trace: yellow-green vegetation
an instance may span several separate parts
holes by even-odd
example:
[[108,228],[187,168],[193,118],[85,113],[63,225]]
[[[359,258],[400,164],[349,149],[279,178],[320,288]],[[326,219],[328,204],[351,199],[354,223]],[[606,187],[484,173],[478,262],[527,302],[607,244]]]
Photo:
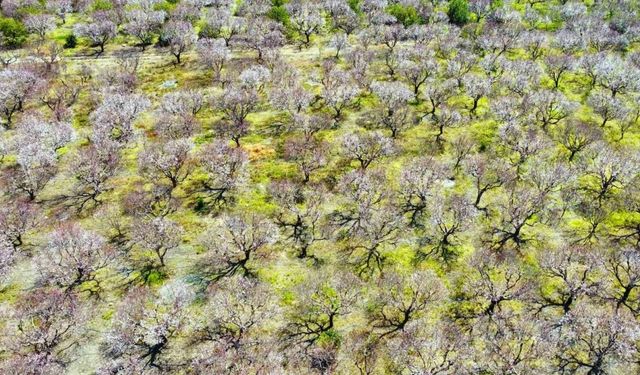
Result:
[[519,1],[238,0],[34,1],[3,0],[0,11],[0,374],[626,374],[639,372],[640,260],[640,8],[635,2]]

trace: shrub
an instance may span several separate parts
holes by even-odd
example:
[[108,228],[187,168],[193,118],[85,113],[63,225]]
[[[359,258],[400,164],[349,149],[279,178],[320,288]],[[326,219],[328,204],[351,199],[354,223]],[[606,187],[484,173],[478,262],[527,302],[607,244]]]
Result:
[[176,6],[176,2],[171,1],[167,1],[165,2],[160,2],[156,3],[153,7],[153,10],[158,11],[164,11],[169,14],[170,13],[174,10]]
[[406,27],[416,24],[422,23],[422,19],[415,8],[415,7],[409,5],[405,6],[399,3],[397,3],[388,7],[387,10],[388,13],[393,16]]
[[107,11],[112,9],[113,5],[110,1],[106,0],[96,0],[93,4],[93,10],[96,11]]
[[469,8],[467,0],[450,0],[449,3],[448,16],[451,22],[455,24],[460,26],[465,24],[469,21],[470,15]]
[[348,5],[352,10],[358,14],[362,13],[361,12],[360,4],[360,0],[347,0]]
[[17,48],[21,46],[26,40],[28,33],[23,23],[14,19],[10,18],[0,18],[0,35],[2,35],[2,43],[5,47],[12,48]]
[[284,6],[280,5],[276,5],[278,6],[272,6],[268,13],[266,14],[268,18],[281,23],[286,26],[289,22],[289,15],[287,11]]
[[219,34],[218,30],[213,27],[209,25],[205,25],[201,27],[199,32],[198,33],[198,39],[216,39],[219,35]]
[[76,47],[77,43],[77,39],[75,35],[73,34],[69,34],[65,39],[65,43],[63,47],[67,49],[72,49]]

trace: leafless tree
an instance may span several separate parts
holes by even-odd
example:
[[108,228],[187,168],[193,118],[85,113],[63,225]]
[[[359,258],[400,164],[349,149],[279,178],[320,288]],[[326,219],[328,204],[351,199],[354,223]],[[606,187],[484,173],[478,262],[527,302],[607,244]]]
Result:
[[211,278],[215,280],[239,274],[246,276],[255,275],[255,259],[265,259],[267,249],[276,239],[276,228],[268,221],[254,214],[245,217],[239,216],[222,216],[217,223],[206,231],[200,241],[207,251],[207,255],[200,268],[206,278]]
[[176,63],[180,64],[183,53],[187,52],[197,41],[197,36],[191,23],[187,21],[169,21],[162,29],[161,37],[162,41],[168,45],[170,52],[176,59]]
[[249,124],[246,118],[256,107],[258,103],[258,94],[254,88],[249,88],[229,86],[224,93],[219,99],[217,105],[224,114],[225,118],[216,124],[218,132],[234,141],[237,147],[240,147],[240,139],[248,133]]
[[414,320],[419,320],[430,310],[435,310],[447,294],[442,283],[435,273],[431,271],[423,271],[414,273],[406,278],[395,274],[387,274],[381,281],[380,289],[374,299],[374,306],[370,317],[372,328],[379,333],[379,339],[399,334]]
[[369,132],[353,133],[346,135],[343,139],[342,145],[344,149],[345,156],[352,160],[356,160],[359,164],[360,168],[364,170],[368,168],[371,163],[380,158],[391,154],[394,149],[391,140],[380,133],[381,132]]
[[[51,290],[39,288],[24,294],[11,310],[6,318],[8,323],[3,329],[3,346],[9,353],[9,363],[14,363],[29,372],[64,370],[72,360],[71,349],[77,344],[85,319],[79,300],[75,294],[56,289]],[[35,367],[42,364],[43,368]],[[6,369],[10,372],[15,369]]]
[[116,25],[110,20],[100,13],[96,13],[93,17],[93,21],[88,23],[79,23],[74,26],[74,34],[79,37],[87,38],[92,46],[99,48],[98,54],[104,53],[105,46],[109,41],[115,37],[117,32]]
[[168,182],[171,191],[175,190],[192,172],[194,165],[190,153],[193,147],[193,143],[187,139],[178,139],[176,140],[170,140],[158,143],[152,143],[145,146],[138,159],[138,168],[141,175],[145,177],[154,184]]
[[132,238],[141,248],[152,252],[156,259],[152,260],[152,265],[162,267],[166,267],[166,257],[169,251],[173,250],[180,245],[183,232],[182,227],[177,223],[169,219],[162,217],[155,218],[141,221],[135,224],[132,229]]
[[200,151],[199,158],[199,165],[207,175],[202,182],[202,188],[205,194],[210,195],[215,202],[222,203],[230,200],[237,191],[242,187],[248,177],[247,171],[248,159],[247,153],[242,149],[230,147],[225,141],[217,140],[212,143],[207,145]]
[[47,241],[37,262],[39,272],[44,283],[56,285],[67,290],[87,291],[91,294],[98,294],[101,290],[100,280],[97,274],[115,261],[117,254],[107,243],[105,239],[96,233],[86,230],[75,224],[63,224],[48,236]]
[[179,333],[184,326],[188,317],[186,308],[194,297],[194,293],[182,282],[176,281],[162,287],[156,297],[149,289],[138,287],[130,291],[121,302],[113,318],[110,330],[105,334],[103,348],[104,354],[107,360],[100,371],[105,373],[119,371],[134,373],[153,371],[163,371],[171,366],[171,356],[167,354],[176,340]]

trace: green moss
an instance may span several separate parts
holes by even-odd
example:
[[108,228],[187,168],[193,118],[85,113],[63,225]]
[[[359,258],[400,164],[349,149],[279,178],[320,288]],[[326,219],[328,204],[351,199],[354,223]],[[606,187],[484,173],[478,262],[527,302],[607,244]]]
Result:
[[115,312],[114,310],[110,309],[102,314],[101,318],[106,321],[110,321],[113,316]]
[[411,246],[407,245],[402,245],[384,253],[386,260],[393,264],[401,269],[408,270],[412,268],[414,260],[415,255],[415,251]]
[[166,279],[166,275],[157,270],[153,270],[149,275],[147,279],[147,282],[149,285],[156,286],[162,285],[164,280]]
[[317,341],[317,345],[321,346],[325,345],[332,346],[339,346],[342,341],[342,338],[340,334],[335,330],[334,329],[330,329],[330,330],[324,332],[319,336]]

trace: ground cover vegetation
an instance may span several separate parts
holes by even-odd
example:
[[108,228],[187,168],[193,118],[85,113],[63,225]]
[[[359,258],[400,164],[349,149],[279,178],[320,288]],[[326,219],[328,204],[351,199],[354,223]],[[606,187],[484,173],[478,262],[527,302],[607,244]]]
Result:
[[632,1],[450,0],[2,0],[0,24],[0,374],[632,374],[640,371],[640,6]]

